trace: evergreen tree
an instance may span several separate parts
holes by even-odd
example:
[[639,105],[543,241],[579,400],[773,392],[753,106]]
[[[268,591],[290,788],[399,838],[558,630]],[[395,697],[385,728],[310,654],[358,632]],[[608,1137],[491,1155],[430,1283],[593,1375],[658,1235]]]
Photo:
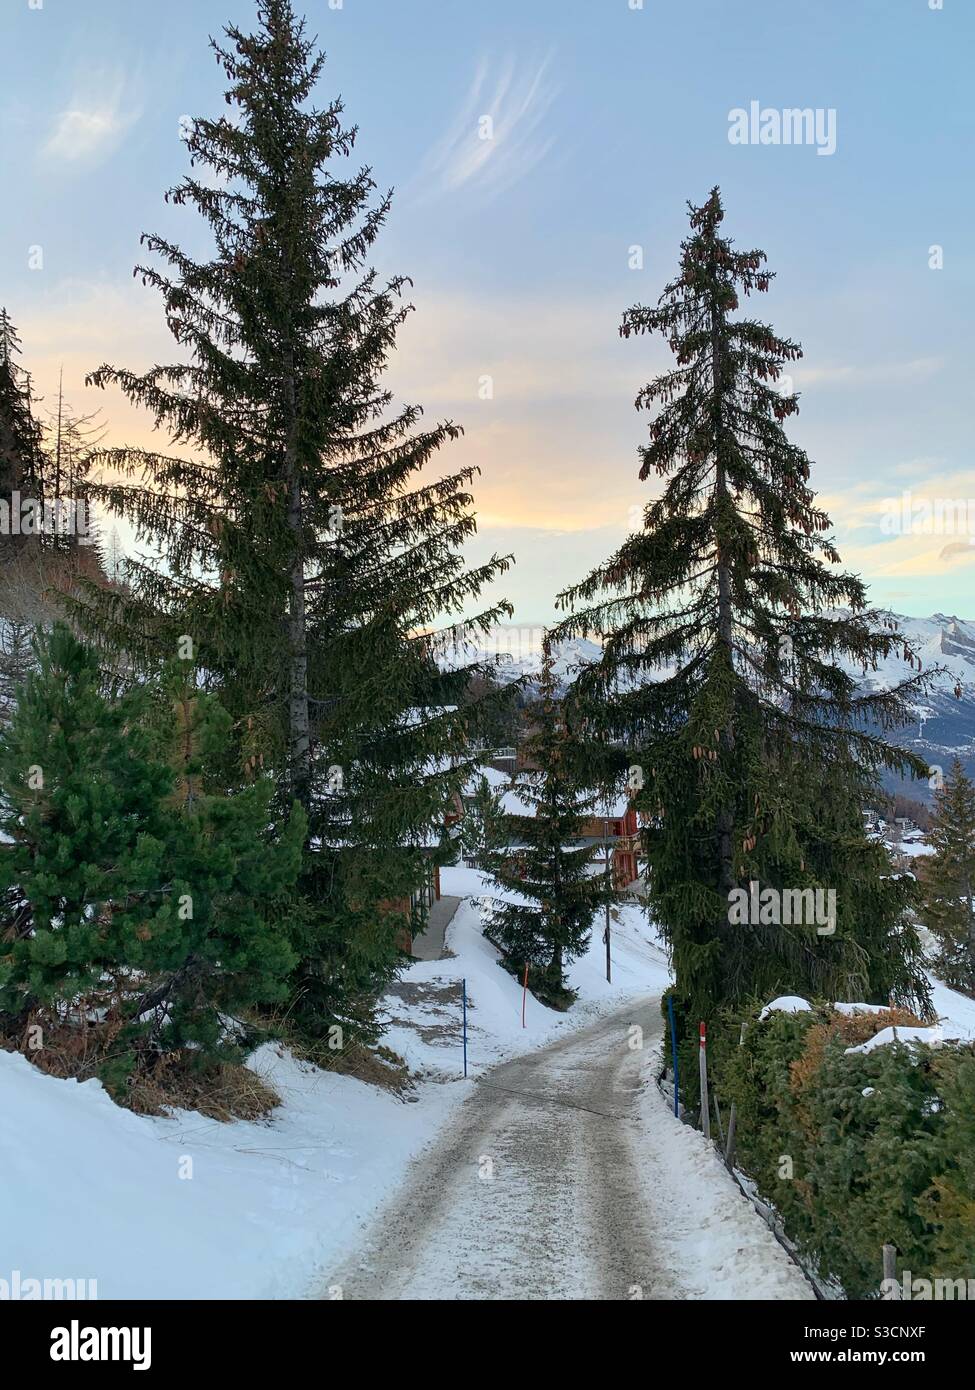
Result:
[[0,723],[8,718],[14,707],[16,690],[24,681],[33,664],[33,643],[36,629],[51,621],[53,610],[48,594],[43,559],[37,547],[12,547],[6,551],[0,564]]
[[143,966],[160,917],[173,907],[160,888],[167,880],[164,802],[173,781],[168,767],[153,757],[144,725],[145,705],[136,694],[115,703],[106,699],[96,658],[61,623],[37,644],[36,665],[19,692],[15,714],[0,738],[0,892],[3,896],[3,955],[0,959],[0,1011],[10,1032],[37,1008],[54,1018],[102,992],[123,988],[122,971]]
[[284,918],[300,863],[303,822],[300,813],[281,831],[268,810],[274,787],[264,780],[229,798],[206,789],[206,767],[228,736],[228,718],[214,701],[195,691],[188,673],[171,669],[155,687],[134,687],[115,695],[107,686],[94,653],[58,623],[37,645],[37,670],[28,675],[8,731],[0,739],[0,940],[0,1019],[7,1034],[17,1034],[29,1017],[50,1026],[90,1030],[92,1064],[112,1085],[166,1053],[179,1053],[189,1066],[238,1057],[253,1045],[254,1031],[239,1014],[283,999],[294,959]]
[[473,786],[469,786],[464,799],[465,813],[460,829],[460,843],[465,859],[479,867],[483,854],[499,847],[500,825],[503,795],[501,790],[494,790],[484,772],[476,773]]
[[145,1030],[150,1011],[155,1011],[147,1034],[154,1047],[171,1051],[189,1045],[206,1060],[246,1055],[260,1035],[253,1011],[285,1002],[290,978],[296,959],[291,943],[294,894],[300,868],[306,818],[299,807],[287,818],[274,808],[275,785],[264,776],[228,796],[219,774],[231,731],[231,718],[216,698],[200,688],[191,663],[178,661],[168,665],[150,689],[156,707],[150,722],[159,750],[176,778],[167,806],[170,815],[169,892],[177,907],[164,932],[156,933],[151,980],[134,1010]]
[[934,965],[939,977],[953,987],[975,996],[975,787],[960,762],[956,757],[942,787],[935,794],[931,828],[928,837],[936,852],[920,861],[920,877],[922,893],[921,920],[936,939]]
[[[889,902],[862,937],[858,881],[839,878],[867,843],[851,812],[882,768],[926,771],[918,759],[886,742],[884,732],[906,720],[907,703],[925,684],[919,661],[889,617],[870,611],[861,579],[840,571],[826,516],[808,485],[809,459],[786,435],[782,423],[798,409],[797,397],[775,389],[784,365],[800,357],[800,348],[749,316],[735,317],[742,296],[768,289],[771,278],[761,251],[739,252],[720,231],[723,208],[717,188],[701,208],[691,208],[691,234],[682,245],[680,273],[665,289],[656,308],[637,307],[625,313],[620,334],[661,333],[676,357],[676,366],[639,392],[637,408],[656,407],[639,477],[661,476],[665,488],[645,509],[642,528],[605,564],[559,599],[572,613],[555,632],[558,638],[595,634],[603,640],[602,659],[578,675],[572,691],[605,754],[601,776],[636,765],[644,782],[636,804],[643,813],[650,870],[649,903],[673,947],[678,995],[692,1028],[721,1004],[782,991],[861,999],[879,977],[906,973],[896,963],[874,968],[870,950],[890,951],[900,910]],[[839,903],[833,926],[729,922],[730,895],[754,881],[777,889],[834,888]],[[867,671],[898,650],[918,672],[894,689],[864,693],[840,663],[845,659]],[[826,822],[833,787],[843,789],[845,850],[841,858]],[[908,969],[907,994],[923,991],[923,983]]]
[[16,554],[30,547],[30,536],[20,530],[20,503],[23,499],[42,500],[40,481],[43,454],[42,431],[35,415],[30,377],[18,361],[21,351],[20,340],[5,308],[0,307],[0,561],[8,561]]
[[460,622],[484,585],[507,567],[504,558],[467,571],[459,548],[474,530],[469,487],[474,469],[422,482],[417,475],[460,430],[449,421],[421,430],[419,406],[395,409],[381,376],[408,308],[402,276],[383,284],[365,263],[390,207],[390,194],[377,198],[369,169],[345,172],[357,132],[341,123],[342,104],[311,105],[324,63],[287,0],[262,0],[256,34],[231,26],[215,51],[227,77],[228,117],[196,120],[185,138],[192,162],[208,172],[187,177],[169,196],[175,204],[195,206],[213,236],[214,256],[201,262],[158,235],[144,239],[164,265],[139,267],[144,280],[162,294],[169,328],[189,361],[141,375],[104,365],[91,378],[147,408],[194,460],[121,448],[101,455],[122,481],[92,485],[88,491],[161,547],[166,562],[129,561],[126,588],[88,594],[88,626],[149,665],[177,651],[181,636],[193,637],[201,668],[234,718],[239,770],[274,774],[284,807],[296,799],[309,817],[293,1018],[312,1031],[354,1021],[367,1028],[374,998],[396,965],[396,937],[409,917],[409,897],[429,871],[430,845],[463,778],[467,736],[477,728],[478,708],[460,703],[480,665],[448,665],[444,654],[511,611],[505,603]]
[[[803,798],[796,806],[796,842],[802,846],[801,881],[792,886],[835,885],[845,935],[852,965],[851,977],[845,983],[846,996],[858,989],[867,1001],[884,1004],[892,1000],[923,1017],[930,1015],[931,997],[925,970],[924,951],[916,925],[917,885],[912,876],[893,873],[887,846],[865,834],[863,809],[873,798],[877,789],[868,769],[855,762],[839,768],[835,762],[818,764],[809,760],[800,745],[780,768],[783,779],[802,789]],[[763,869],[763,879],[775,882],[792,872],[789,860]]]
[[97,411],[83,416],[75,414],[64,400],[63,381],[59,379],[57,405],[50,418],[45,433],[45,478],[42,490],[53,512],[45,529],[47,547],[52,551],[71,560],[71,569],[86,571],[91,578],[103,578],[104,562],[94,524],[84,492],[84,484],[95,452],[103,437]]
[[491,902],[485,924],[485,935],[501,950],[505,965],[520,979],[527,964],[530,984],[537,997],[563,1009],[575,998],[565,983],[565,967],[587,948],[594,916],[607,895],[603,877],[592,869],[600,844],[586,844],[582,837],[585,825],[596,813],[596,793],[580,788],[575,772],[580,757],[576,736],[568,726],[556,690],[551,655],[547,651],[540,682],[538,703],[532,709],[534,728],[523,749],[531,770],[520,775],[509,793],[525,810],[501,814],[496,827],[503,843],[485,855],[485,865],[499,896]]

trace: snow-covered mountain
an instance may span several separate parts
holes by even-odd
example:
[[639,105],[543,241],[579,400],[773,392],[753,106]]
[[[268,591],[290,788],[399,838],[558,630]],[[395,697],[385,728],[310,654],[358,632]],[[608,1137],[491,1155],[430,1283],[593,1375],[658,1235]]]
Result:
[[[916,704],[917,723],[892,736],[892,740],[909,748],[929,764],[946,770],[957,755],[970,775],[975,775],[975,621],[937,613],[928,619],[895,615],[903,632],[914,642],[924,670],[945,668],[935,679],[927,696]],[[854,672],[866,689],[890,687],[903,679],[909,668],[893,656],[874,673]],[[923,801],[931,801],[931,792],[925,781],[901,781],[887,778],[888,787]]]
[[[975,775],[975,620],[937,613],[925,618],[892,614],[902,632],[913,643],[921,659],[923,669],[944,668],[935,679],[928,695],[916,705],[917,722],[891,737],[926,760],[929,765],[947,768],[957,755],[971,775]],[[497,674],[505,681],[535,674],[541,665],[542,627],[514,627],[498,629],[476,657],[500,658]],[[578,637],[555,648],[554,672],[560,681],[566,682],[579,667],[597,659],[601,648],[593,641]],[[865,676],[860,668],[846,667],[865,689],[887,689],[905,679],[912,671],[897,653]],[[930,801],[930,790],[925,782],[889,780],[888,787],[920,800]]]

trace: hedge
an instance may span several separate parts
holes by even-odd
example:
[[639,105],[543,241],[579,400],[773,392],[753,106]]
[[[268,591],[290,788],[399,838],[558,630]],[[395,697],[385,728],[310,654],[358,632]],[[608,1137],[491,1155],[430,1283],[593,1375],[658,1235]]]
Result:
[[899,1009],[849,1015],[823,1005],[795,1014],[777,1012],[749,1022],[740,1046],[737,1020],[725,1023],[712,1059],[712,1082],[724,1112],[732,1101],[737,1105],[737,1165],[753,1179],[763,1197],[777,1208],[789,1236],[822,1277],[839,1280],[850,1299],[878,1296],[883,1244],[892,1243],[898,1249],[898,1277],[906,1269],[915,1279],[975,1279],[975,1046],[894,1042],[863,1053],[846,1051],[887,1027],[917,1025],[919,1020]]

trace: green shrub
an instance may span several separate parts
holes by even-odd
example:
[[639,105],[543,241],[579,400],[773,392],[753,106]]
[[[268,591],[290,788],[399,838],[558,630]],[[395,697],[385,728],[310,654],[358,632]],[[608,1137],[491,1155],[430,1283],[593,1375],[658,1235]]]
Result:
[[975,1278],[975,1048],[972,1044],[937,1047],[897,1042],[864,1053],[848,1051],[886,1027],[917,1024],[918,1020],[901,1010],[850,1016],[824,1006],[798,1014],[773,1013],[767,1020],[750,1022],[740,1047],[714,1049],[713,1080],[724,1102],[737,1105],[737,1161],[780,1214],[787,1233],[823,1276],[837,1278],[851,1298],[875,1297],[881,1280],[882,1245],[889,1242],[898,1249],[898,1271],[909,1270],[914,1278]]

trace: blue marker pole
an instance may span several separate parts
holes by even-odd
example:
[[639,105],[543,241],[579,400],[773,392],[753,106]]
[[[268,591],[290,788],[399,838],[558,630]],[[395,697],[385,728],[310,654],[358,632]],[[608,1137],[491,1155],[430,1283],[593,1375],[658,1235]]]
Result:
[[467,1062],[467,1008],[466,985],[466,977],[462,982],[463,1016],[463,1054],[464,1076],[466,1079],[468,1073]]
[[668,994],[668,1008],[671,1036],[672,1057],[674,1080],[674,1115],[679,1118],[679,1084],[678,1061],[675,1018],[672,994]]

